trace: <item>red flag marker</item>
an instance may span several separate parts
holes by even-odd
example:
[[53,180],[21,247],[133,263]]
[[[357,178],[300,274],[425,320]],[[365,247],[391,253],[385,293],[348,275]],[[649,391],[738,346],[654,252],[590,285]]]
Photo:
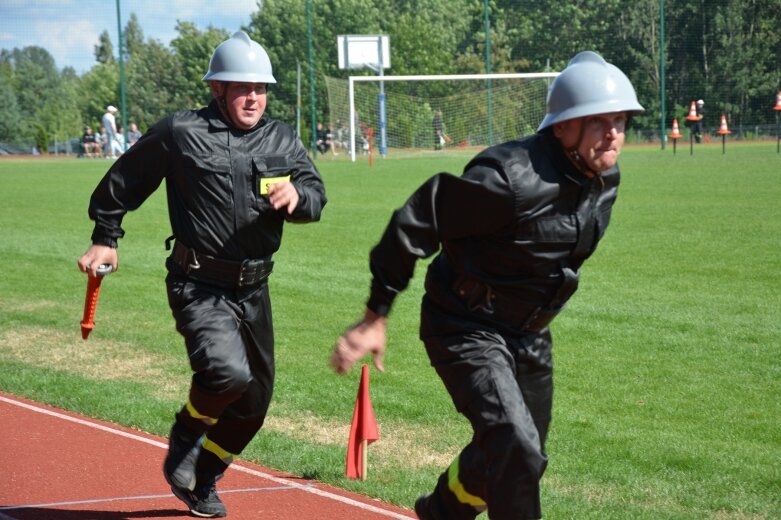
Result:
[[368,467],[367,456],[369,444],[379,439],[379,434],[371,401],[369,393],[369,370],[368,365],[364,364],[361,371],[361,377],[351,427],[347,451],[346,472],[347,478],[366,480]]
[[108,264],[103,264],[98,270],[98,276],[94,277],[88,274],[88,283],[85,298],[83,318],[80,324],[82,337],[86,341],[95,325],[94,318],[102,280],[104,276],[112,271],[112,266]]

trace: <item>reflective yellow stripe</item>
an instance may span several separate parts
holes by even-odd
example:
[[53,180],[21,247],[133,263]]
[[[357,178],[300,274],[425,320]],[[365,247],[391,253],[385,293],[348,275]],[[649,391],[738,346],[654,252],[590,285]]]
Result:
[[189,400],[188,400],[186,404],[186,408],[189,414],[194,418],[200,420],[209,425],[213,425],[217,423],[217,419],[200,414],[193,406]]
[[459,458],[457,457],[450,466],[448,470],[448,485],[451,492],[455,495],[459,502],[470,505],[477,508],[484,508],[486,505],[485,501],[479,497],[471,494],[465,490],[458,477],[459,471]]
[[205,437],[203,442],[202,449],[210,451],[227,464],[231,464],[235,456],[235,455],[228,452],[212,441],[206,437]]

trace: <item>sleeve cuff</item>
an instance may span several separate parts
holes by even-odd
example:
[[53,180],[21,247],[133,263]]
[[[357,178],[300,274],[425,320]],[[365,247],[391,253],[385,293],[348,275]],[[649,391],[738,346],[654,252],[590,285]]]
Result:
[[92,235],[92,245],[98,245],[107,246],[115,249],[119,246],[117,240],[109,237]]
[[395,293],[387,293],[373,284],[370,295],[365,306],[378,315],[385,317],[389,315],[396,295]]

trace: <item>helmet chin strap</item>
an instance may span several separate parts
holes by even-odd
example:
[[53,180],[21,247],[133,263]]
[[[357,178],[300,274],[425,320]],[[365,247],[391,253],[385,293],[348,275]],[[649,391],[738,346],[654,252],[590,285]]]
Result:
[[231,116],[228,108],[226,99],[227,83],[225,82],[218,82],[220,85],[220,90],[219,95],[214,95],[214,98],[217,102],[218,106],[220,110],[223,115],[234,128],[238,128],[236,123]]
[[593,171],[582,157],[578,151],[583,139],[585,123],[582,119],[576,143],[572,146],[564,148],[566,154],[570,160],[586,177],[591,178],[595,176],[599,176],[599,172]]
[[224,94],[216,98],[220,110],[225,117],[230,123],[233,127],[238,128],[236,123],[231,116],[227,105],[226,98],[225,94]]

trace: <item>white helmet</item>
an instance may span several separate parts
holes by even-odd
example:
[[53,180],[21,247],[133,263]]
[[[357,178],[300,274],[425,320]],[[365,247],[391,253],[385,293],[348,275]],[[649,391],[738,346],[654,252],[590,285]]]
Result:
[[592,51],[583,51],[574,56],[567,66],[553,82],[548,93],[547,102],[547,113],[537,130],[540,131],[556,123],[591,115],[624,111],[634,115],[645,110],[638,102],[634,88],[624,73],[615,66],[607,62],[599,55]]
[[276,83],[272,73],[272,67],[268,55],[261,45],[251,39],[245,31],[238,31],[229,39],[221,43],[215,50],[211,58],[208,71],[202,81],[216,81],[256,83]]
[[699,106],[703,106],[704,104],[704,100],[700,99],[696,101],[696,104]]

